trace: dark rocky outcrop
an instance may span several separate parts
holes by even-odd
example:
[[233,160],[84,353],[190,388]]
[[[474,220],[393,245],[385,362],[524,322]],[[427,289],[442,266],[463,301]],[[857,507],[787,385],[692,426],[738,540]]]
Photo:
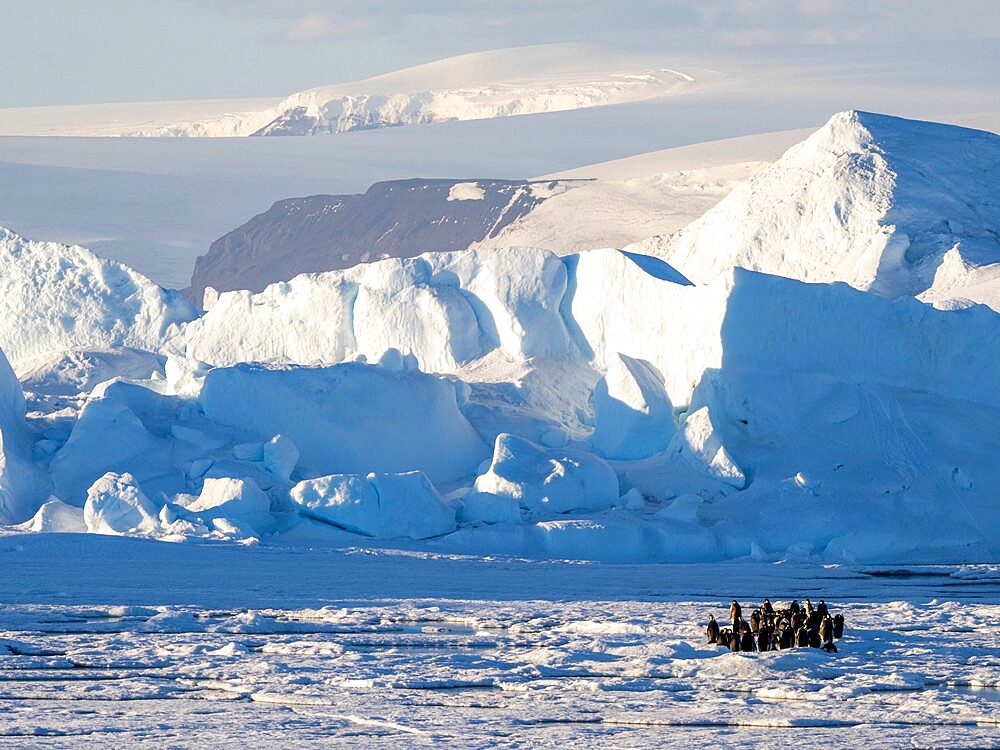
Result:
[[552,182],[489,180],[414,179],[375,183],[365,194],[343,195],[321,195],[283,200],[214,242],[206,255],[197,258],[188,297],[200,305],[206,286],[222,291],[241,289],[260,291],[269,283],[289,279],[301,273],[341,269],[387,257],[411,257],[426,252],[463,250],[472,243],[494,237],[506,226],[531,211],[544,200],[532,187],[549,188]]

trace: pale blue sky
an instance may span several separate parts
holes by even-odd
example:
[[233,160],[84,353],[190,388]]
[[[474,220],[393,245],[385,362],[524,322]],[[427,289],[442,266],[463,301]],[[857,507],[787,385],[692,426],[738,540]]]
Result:
[[0,0],[3,40],[0,46],[0,107],[147,100],[277,96],[318,85],[351,80],[457,54],[507,46],[568,41],[590,41],[649,48],[720,51],[734,46],[809,43],[853,43],[875,48],[887,42],[886,62],[901,45],[939,44],[951,40],[1000,40],[1000,2],[996,0],[771,0],[631,0],[622,3],[591,0],[159,0]]

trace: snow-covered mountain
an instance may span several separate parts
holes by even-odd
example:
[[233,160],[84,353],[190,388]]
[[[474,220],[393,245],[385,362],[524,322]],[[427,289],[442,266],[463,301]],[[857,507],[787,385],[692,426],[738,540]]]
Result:
[[649,100],[688,91],[718,76],[702,69],[684,72],[667,67],[647,67],[640,61],[577,45],[546,45],[476,53],[443,60],[352,83],[319,87],[292,94],[268,109],[126,131],[124,135],[155,137],[160,136],[224,137],[258,135],[310,135],[459,120],[474,120],[562,111]]
[[[343,137],[287,138],[107,138],[193,122],[215,122],[228,113],[244,117],[276,107],[281,99],[129,103],[0,109],[0,159],[6,179],[0,179],[0,224],[27,236],[83,245],[101,256],[124,261],[165,287],[182,288],[189,284],[195,260],[216,239],[281,199],[298,196],[359,193],[377,181],[429,177],[533,179],[628,156],[646,178],[640,155],[693,144],[817,126],[846,105],[998,131],[994,83],[970,50],[949,47],[944,55],[898,48],[890,66],[882,45],[834,49],[831,45],[798,45],[765,52],[747,46],[721,56],[706,49],[686,52],[662,47],[604,52],[578,44],[488,52],[379,76],[385,86],[344,84],[344,93],[359,97],[377,90],[416,92],[550,77],[554,83],[662,68],[675,69],[695,78],[665,97],[521,117],[506,117],[358,131]],[[709,190],[699,197],[696,182],[679,181],[686,207],[678,214],[641,186],[617,186],[601,201],[588,198],[583,190],[569,192],[505,239],[508,244],[537,244],[533,237],[545,238],[545,247],[571,253],[589,245],[606,219],[621,217],[605,244],[618,246],[679,229],[709,206],[718,177],[708,177]],[[677,172],[724,165],[701,158],[714,152],[717,143],[686,163],[661,172]],[[321,69],[303,69],[301,89],[335,80]],[[775,154],[733,155],[729,163],[772,160],[800,138],[792,137]],[[558,231],[562,210],[585,220],[572,227],[580,242]],[[849,75],[842,67],[844,58],[855,66]]]
[[709,281],[725,270],[738,266],[813,282],[845,281],[855,287],[891,296],[924,294],[930,301],[961,296],[984,302],[997,302],[991,282],[1000,267],[1000,244],[995,229],[1000,220],[1000,136],[987,132],[854,111],[837,114],[821,129],[732,192],[716,206],[677,235],[655,237],[632,245],[630,249],[663,257],[695,281]]

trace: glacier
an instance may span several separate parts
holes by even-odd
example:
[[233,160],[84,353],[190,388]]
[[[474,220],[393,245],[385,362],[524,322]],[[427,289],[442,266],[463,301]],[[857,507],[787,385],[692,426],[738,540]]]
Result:
[[[1000,260],[996,195],[997,135],[850,111],[839,115],[675,237],[564,255],[533,247],[485,248],[390,259],[215,295],[200,316],[178,295],[83,250],[4,235],[10,303],[29,311],[0,327],[0,346],[13,365],[2,370],[3,521],[29,529],[280,544],[282,539],[341,546],[354,539],[419,550],[632,562],[794,558],[853,563],[996,561],[1000,428],[1000,317],[975,294]],[[32,278],[34,307],[21,287]]]

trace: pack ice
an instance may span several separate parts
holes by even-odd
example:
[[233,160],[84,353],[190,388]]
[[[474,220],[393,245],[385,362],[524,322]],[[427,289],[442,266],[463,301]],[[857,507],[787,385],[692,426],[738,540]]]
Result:
[[[998,261],[998,139],[990,134],[855,112],[842,113],[676,238],[648,242],[670,260],[606,248],[561,257],[537,247],[438,253],[295,277],[257,292],[225,292],[200,317],[136,275],[116,293],[97,292],[103,267],[83,251],[66,252],[64,274],[43,275],[38,292],[96,313],[78,320],[73,340],[24,300],[23,326],[3,340],[5,350],[49,353],[21,370],[28,404],[11,368],[1,369],[4,519],[30,530],[136,534],[174,540],[205,538],[346,544],[361,538],[443,551],[626,561],[811,558],[835,561],[996,561],[1000,512],[993,490],[1000,482],[1000,319],[991,307],[970,303]],[[7,237],[33,264],[53,268],[54,246]],[[102,320],[137,320],[108,340]]]
[[100,258],[82,247],[26,240],[6,229],[0,227],[0,346],[19,373],[31,366],[33,360],[45,360],[75,349],[94,350],[129,347],[155,352],[172,331],[172,327],[195,318],[195,311],[178,292],[164,289],[123,264]]

